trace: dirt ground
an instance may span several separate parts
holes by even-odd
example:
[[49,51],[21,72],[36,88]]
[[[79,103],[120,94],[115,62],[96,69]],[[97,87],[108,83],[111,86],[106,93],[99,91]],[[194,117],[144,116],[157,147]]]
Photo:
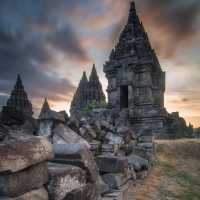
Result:
[[143,180],[137,183],[135,187],[130,188],[128,196],[128,200],[200,200],[200,140],[184,140],[164,141],[160,140],[156,141],[157,159],[155,162],[154,166],[150,171],[148,176]]

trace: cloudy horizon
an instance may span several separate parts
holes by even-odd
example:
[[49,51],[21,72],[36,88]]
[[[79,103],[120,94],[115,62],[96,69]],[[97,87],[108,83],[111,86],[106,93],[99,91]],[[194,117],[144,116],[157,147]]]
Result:
[[[97,65],[97,70],[105,92],[107,86],[107,82],[103,70],[103,65],[108,59],[111,50],[115,45],[121,31],[126,23],[130,1],[128,0],[77,0],[73,1],[65,0],[56,1],[52,0],[1,0],[0,7],[0,105],[4,105],[15,83],[17,74],[21,74],[24,85],[29,97],[31,100],[36,114],[38,113],[42,105],[44,97],[48,97],[52,109],[59,110],[69,110],[70,102],[84,70],[89,74],[93,63]],[[189,121],[196,126],[200,126],[200,56],[198,55],[200,51],[200,2],[196,0],[187,1],[187,0],[176,1],[172,0],[135,0],[138,14],[149,36],[153,48],[155,48],[163,70],[166,71],[166,82],[165,105],[169,112],[179,111],[181,116],[185,117],[189,123]]]

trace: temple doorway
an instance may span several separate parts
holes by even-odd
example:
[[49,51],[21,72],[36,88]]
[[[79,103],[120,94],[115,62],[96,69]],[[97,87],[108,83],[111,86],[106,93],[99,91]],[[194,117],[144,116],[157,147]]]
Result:
[[128,95],[129,97],[128,92],[128,86],[121,86],[120,89],[120,107],[121,109],[128,108]]

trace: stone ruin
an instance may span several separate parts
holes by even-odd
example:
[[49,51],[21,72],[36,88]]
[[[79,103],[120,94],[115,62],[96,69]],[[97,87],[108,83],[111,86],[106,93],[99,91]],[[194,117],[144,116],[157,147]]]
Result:
[[85,72],[83,72],[83,75],[75,94],[71,104],[71,108],[70,111],[71,115],[75,115],[76,116],[81,114],[81,110],[87,106],[89,104],[94,102],[98,104],[99,103],[105,102],[105,96],[102,89],[102,86],[99,80],[95,66],[94,64],[92,70],[92,71],[88,81],[87,77]]
[[84,73],[71,105],[71,117],[67,115],[65,111],[57,112],[52,110],[46,97],[37,121],[32,116],[32,107],[25,91],[20,77],[18,76],[16,84],[6,105],[2,110],[0,122],[0,199],[5,200],[118,200],[127,200],[127,192],[137,184],[137,180],[145,177],[152,165],[155,158],[155,150],[154,137],[180,126],[187,126],[177,114],[169,114],[164,110],[165,75],[160,66],[154,51],[151,47],[145,30],[136,13],[135,5],[132,1],[129,15],[128,22],[121,34],[119,42],[111,53],[109,61],[104,65],[104,71],[108,79],[108,107],[98,107],[82,115],[81,111],[84,107],[93,102],[100,104],[105,98],[95,67],[93,67],[89,81]]
[[163,127],[166,112],[164,106],[165,78],[165,74],[162,70],[155,52],[152,48],[145,30],[137,15],[134,2],[133,4],[132,2],[127,23],[119,38],[119,41],[115,47],[111,52],[109,60],[104,64],[104,71],[108,80],[108,103],[111,107],[119,112],[126,109],[128,117],[136,129],[136,131],[140,131],[146,127],[150,129],[155,133],[160,131]]
[[17,123],[17,124],[21,124],[24,123],[25,120],[29,118],[32,118],[33,113],[32,109],[32,105],[30,101],[29,102],[27,94],[25,91],[19,74],[17,77],[17,80],[13,90],[11,93],[10,97],[7,102],[7,105],[3,107],[1,114],[1,121],[9,125]]
[[[164,106],[165,78],[165,72],[163,72],[155,51],[151,46],[149,39],[144,27],[137,14],[134,1],[131,4],[127,23],[120,35],[119,40],[115,47],[111,52],[109,59],[104,65],[104,69],[108,82],[107,95],[108,93],[108,105],[107,107],[110,112],[110,117],[115,125],[119,123],[132,127],[138,136],[154,136],[155,138],[166,139],[172,139],[184,137],[193,137],[193,128],[191,125],[187,126],[185,120],[178,115],[174,117],[174,113],[171,114],[167,112]],[[92,101],[87,101],[88,88],[87,87],[87,79],[85,73],[84,73],[71,105],[71,113],[80,118],[80,111]],[[95,94],[102,94],[102,88],[95,87]],[[98,98],[92,99],[99,102]],[[98,85],[100,85],[99,80],[98,81]],[[79,116],[76,115],[77,112]]]
[[[119,123],[125,122],[125,125],[131,125],[138,134],[143,134],[143,132],[148,131],[150,135],[152,133],[156,135],[164,131],[164,124],[166,119],[167,113],[164,107],[165,78],[165,74],[162,70],[155,52],[152,48],[146,32],[136,12],[135,4],[131,2],[131,6],[127,23],[124,29],[120,35],[119,40],[115,48],[111,52],[109,60],[104,64],[104,71],[108,80],[108,86],[107,90],[108,98],[108,107],[111,113],[116,113]],[[71,109],[72,113],[78,112],[88,104],[86,96],[88,92],[87,87],[87,79],[85,73],[84,73],[76,93],[72,102]],[[96,86],[96,93],[98,93],[98,88]],[[115,118],[113,123],[117,123]],[[103,92],[99,89],[99,93]]]

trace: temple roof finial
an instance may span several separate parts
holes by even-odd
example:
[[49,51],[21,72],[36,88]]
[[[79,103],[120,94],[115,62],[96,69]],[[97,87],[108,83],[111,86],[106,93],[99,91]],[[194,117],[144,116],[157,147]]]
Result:
[[131,1],[130,6],[129,15],[128,20],[128,24],[139,24],[139,19],[137,15],[136,6],[134,1]]
[[82,76],[81,81],[86,82],[88,82],[88,79],[85,71],[83,71],[83,75]]
[[92,70],[89,80],[92,81],[99,79],[98,78],[98,77],[95,64],[93,64]]
[[15,85],[16,90],[18,87],[18,89],[22,89],[23,87],[22,81],[20,75],[21,74],[17,74],[17,79]]
[[131,1],[130,10],[133,11],[134,10],[135,11],[136,10],[136,6],[134,1]]

